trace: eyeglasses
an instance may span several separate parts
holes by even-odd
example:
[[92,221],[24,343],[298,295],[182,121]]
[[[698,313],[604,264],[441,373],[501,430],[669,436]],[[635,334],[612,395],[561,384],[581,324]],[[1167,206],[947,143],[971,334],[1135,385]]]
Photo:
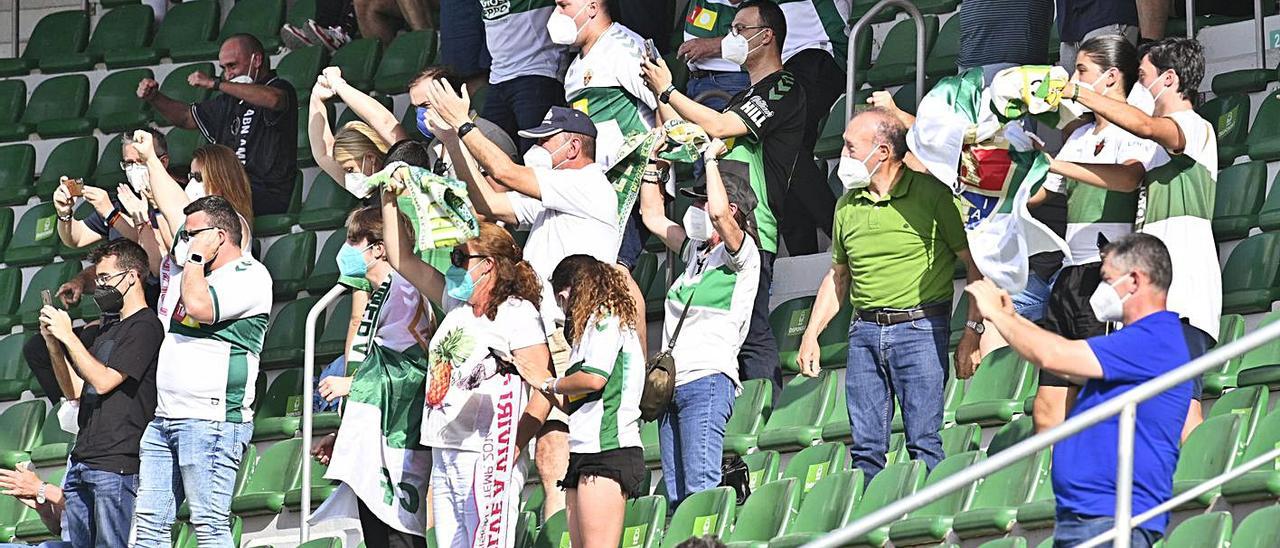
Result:
[[767,26],[763,25],[749,25],[735,24],[730,26],[730,32],[735,35],[741,35],[744,31],[753,29],[768,28]]
[[189,172],[189,179],[198,182],[203,182],[202,173],[197,171]]
[[127,170],[131,167],[134,166],[145,166],[145,162],[141,161],[122,161],[119,163],[121,170]]
[[181,240],[185,242],[190,240],[200,233],[205,232],[211,230],[217,230],[219,227],[207,227],[202,229],[190,230],[183,230],[179,232],[178,237]]
[[117,278],[124,275],[128,273],[128,271],[123,271],[113,274],[99,274],[94,278],[97,285],[102,286],[109,285],[113,279]]
[[450,254],[450,260],[452,265],[459,268],[465,268],[468,260],[474,258],[487,258],[487,255],[468,254],[458,248],[454,248]]

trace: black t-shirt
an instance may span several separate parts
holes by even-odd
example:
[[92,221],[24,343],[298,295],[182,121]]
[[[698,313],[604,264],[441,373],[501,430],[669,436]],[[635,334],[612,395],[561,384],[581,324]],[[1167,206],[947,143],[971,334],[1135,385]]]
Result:
[[101,330],[90,348],[90,353],[100,362],[125,376],[122,383],[106,395],[99,395],[88,382],[83,386],[78,419],[80,430],[71,457],[93,469],[124,474],[138,473],[140,440],[146,426],[153,418],[157,402],[156,387],[157,358],[165,332],[154,310],[143,309],[122,320],[109,323]]
[[1057,12],[1057,21],[1061,42],[1081,42],[1087,33],[1109,25],[1138,25],[1137,9],[1135,0],[1056,0]]
[[192,106],[192,113],[198,128],[209,141],[227,146],[233,150],[244,166],[251,185],[255,203],[274,203],[287,205],[291,196],[297,164],[297,97],[293,86],[279,76],[274,76],[263,85],[284,90],[288,101],[282,110],[271,110],[255,106],[224,93]]

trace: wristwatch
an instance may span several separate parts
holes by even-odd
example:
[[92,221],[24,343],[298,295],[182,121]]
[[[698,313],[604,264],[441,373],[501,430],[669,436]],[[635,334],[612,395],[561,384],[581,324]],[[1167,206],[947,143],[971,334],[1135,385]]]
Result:
[[985,323],[969,320],[965,322],[966,328],[970,329],[980,335],[985,333]]
[[215,78],[212,85],[212,89],[215,91],[220,91],[220,88],[222,83],[222,79],[220,78]]
[[59,213],[56,216],[58,221],[65,222],[70,222],[73,220],[73,216],[71,214],[63,215]]
[[49,483],[42,482],[37,491],[36,496],[36,503],[40,505],[45,504],[47,500],[46,495],[46,490]]
[[460,139],[464,137],[468,133],[476,128],[475,124],[471,122],[466,122],[459,127],[457,133]]
[[206,260],[201,254],[197,253],[192,253],[188,255],[187,264],[204,265]]
[[554,394],[553,390],[555,378],[553,377],[549,377],[545,379],[540,388],[540,391],[547,394]]
[[664,104],[669,104],[671,94],[676,90],[675,85],[669,85],[659,96],[659,101]]

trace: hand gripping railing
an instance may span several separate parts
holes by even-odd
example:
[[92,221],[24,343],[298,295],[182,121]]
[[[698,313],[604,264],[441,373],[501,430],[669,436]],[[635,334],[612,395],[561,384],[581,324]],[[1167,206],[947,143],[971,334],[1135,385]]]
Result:
[[[888,505],[851,524],[834,531],[806,545],[810,548],[831,548],[847,545],[877,528],[897,520],[930,502],[1001,470],[1097,423],[1116,415],[1120,416],[1119,432],[1115,529],[1103,535],[1116,536],[1114,547],[1128,548],[1131,529],[1137,525],[1280,455],[1280,449],[1273,450],[1155,508],[1135,518],[1131,517],[1133,434],[1137,404],[1191,379],[1248,351],[1280,337],[1280,322],[1273,322],[1260,328],[1238,340],[1216,349],[1166,374],[1146,382],[1067,421],[1056,427],[1027,439],[909,496]],[[1103,542],[1101,536],[1090,542]]]
[[313,391],[315,359],[316,326],[320,315],[328,306],[346,291],[345,287],[337,284],[319,299],[309,312],[306,319],[305,329],[303,381],[301,398],[302,404],[302,443],[299,457],[300,461],[302,493],[300,515],[300,544],[309,541],[309,519],[311,512],[311,498],[312,494],[310,452],[312,447]]
[[889,6],[897,7],[905,11],[914,22],[916,30],[916,102],[918,106],[924,93],[925,84],[925,51],[927,42],[923,17],[914,4],[907,0],[881,0],[853,25],[848,38],[846,96],[844,117],[846,124],[852,118],[855,100],[855,94],[858,88],[856,65],[858,36],[867,29],[874,17]]

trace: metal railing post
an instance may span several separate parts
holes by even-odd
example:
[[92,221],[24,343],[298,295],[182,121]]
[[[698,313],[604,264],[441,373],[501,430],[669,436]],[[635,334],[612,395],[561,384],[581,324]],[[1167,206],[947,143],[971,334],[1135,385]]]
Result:
[[882,11],[891,6],[900,8],[913,20],[916,28],[916,103],[918,107],[924,93],[926,36],[923,17],[915,5],[907,0],[881,0],[853,25],[849,34],[849,45],[847,53],[846,103],[844,119],[846,123],[852,118],[857,88],[856,64],[857,38],[871,24],[871,20]]
[[1186,0],[1185,5],[1186,31],[1186,38],[1194,38],[1194,27],[1195,17],[1194,0]]
[[1264,14],[1262,10],[1262,0],[1254,0],[1254,27],[1257,40],[1256,60],[1259,69],[1267,69],[1266,65],[1265,52],[1267,48],[1267,42],[1264,21]]
[[1116,548],[1129,548],[1131,539],[1131,529],[1132,507],[1134,440],[1136,416],[1136,403],[1131,403],[1123,408],[1119,416],[1117,455],[1117,467],[1115,509],[1115,527],[1120,533],[1113,545]]
[[20,20],[21,4],[20,0],[12,0],[11,9],[12,13],[11,30],[11,47],[12,57],[16,59],[20,54]]
[[301,400],[302,416],[301,432],[302,436],[301,453],[299,457],[301,461],[301,480],[302,490],[300,516],[300,544],[309,541],[309,524],[308,519],[311,513],[311,461],[313,405],[312,407],[312,388],[314,380],[316,329],[320,314],[334,301],[346,291],[345,287],[336,285],[320,298],[307,314],[304,335],[304,364]]

